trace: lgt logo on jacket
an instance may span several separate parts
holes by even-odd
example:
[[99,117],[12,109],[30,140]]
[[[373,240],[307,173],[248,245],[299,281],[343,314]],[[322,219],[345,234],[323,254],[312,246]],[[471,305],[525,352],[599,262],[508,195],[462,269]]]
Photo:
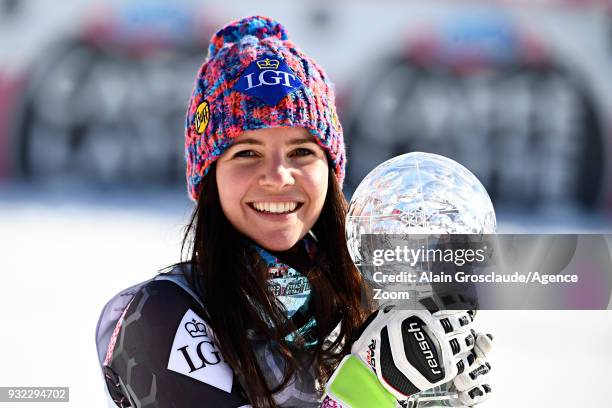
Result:
[[185,314],[179,324],[174,338],[167,368],[176,372],[213,386],[226,392],[231,392],[233,381],[233,372],[231,368],[223,359],[214,341],[211,329],[196,313],[189,309]]

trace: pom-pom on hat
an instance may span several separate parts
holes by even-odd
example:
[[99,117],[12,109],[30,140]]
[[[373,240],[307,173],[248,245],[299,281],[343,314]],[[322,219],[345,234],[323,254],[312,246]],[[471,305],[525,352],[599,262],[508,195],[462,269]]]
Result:
[[322,68],[312,59],[299,50],[289,39],[285,28],[279,23],[267,17],[253,16],[229,24],[220,30],[212,37],[207,57],[197,74],[193,93],[187,110],[185,151],[187,164],[187,181],[188,193],[192,200],[198,201],[201,190],[201,183],[212,163],[219,158],[242,131],[284,126],[305,128],[314,136],[317,143],[326,151],[338,181],[342,185],[345,168],[345,152],[342,129],[337,117],[333,87]]

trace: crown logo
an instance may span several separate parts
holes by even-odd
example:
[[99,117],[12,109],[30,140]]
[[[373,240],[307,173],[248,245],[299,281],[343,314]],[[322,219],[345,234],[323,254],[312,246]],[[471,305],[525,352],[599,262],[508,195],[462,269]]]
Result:
[[192,321],[185,324],[185,328],[190,335],[194,338],[199,337],[207,337],[206,326],[202,322],[198,322],[194,319],[192,319]]
[[263,70],[264,69],[276,69],[278,68],[280,64],[279,60],[267,58],[256,62],[258,67]]

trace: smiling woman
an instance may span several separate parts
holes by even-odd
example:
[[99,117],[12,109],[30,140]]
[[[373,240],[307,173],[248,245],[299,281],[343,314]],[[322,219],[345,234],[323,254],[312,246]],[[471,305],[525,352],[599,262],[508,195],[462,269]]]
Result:
[[336,117],[333,88],[322,68],[289,41],[283,25],[264,17],[250,17],[225,26],[212,39],[208,57],[199,71],[187,112],[186,133],[187,183],[189,194],[196,205],[184,242],[188,258],[149,281],[123,291],[105,306],[98,328],[99,355],[111,400],[120,407],[237,407],[249,403],[254,407],[314,407],[335,402],[325,397],[324,385],[342,358],[350,352],[351,341],[368,312],[361,305],[361,279],[348,254],[343,231],[347,204],[340,188],[344,177],[345,157],[342,129]]

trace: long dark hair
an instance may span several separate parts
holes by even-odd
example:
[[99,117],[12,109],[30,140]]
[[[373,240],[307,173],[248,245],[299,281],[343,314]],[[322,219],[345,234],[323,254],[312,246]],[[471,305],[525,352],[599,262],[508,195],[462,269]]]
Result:
[[[201,195],[186,231],[182,246],[193,268],[192,283],[205,305],[205,317],[215,333],[219,349],[225,360],[243,380],[248,398],[254,408],[276,407],[272,394],[283,388],[303,364],[295,357],[296,346],[284,340],[289,331],[295,330],[295,325],[287,318],[286,313],[268,287],[266,273],[267,267],[260,259],[249,240],[234,228],[223,213],[219,199],[215,165],[213,165],[205,178]],[[365,318],[366,311],[361,304],[361,278],[349,255],[345,239],[345,222],[347,202],[330,168],[328,189],[321,215],[312,229],[317,241],[317,257],[306,270],[299,270],[308,278],[311,288],[310,309],[317,322],[315,333],[317,342],[310,355],[310,360],[318,380],[324,383],[344,355],[350,351],[350,341]],[[247,339],[247,332],[253,332],[276,344],[286,367],[283,380],[278,386],[270,388],[258,364],[251,345]],[[331,343],[324,341],[339,323],[339,336]]]

